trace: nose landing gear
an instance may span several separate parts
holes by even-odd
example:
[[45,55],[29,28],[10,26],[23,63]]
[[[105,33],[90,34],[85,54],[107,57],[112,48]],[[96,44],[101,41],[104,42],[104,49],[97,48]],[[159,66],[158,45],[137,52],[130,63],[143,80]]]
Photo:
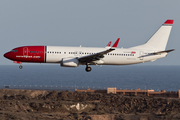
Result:
[[91,66],[90,68],[88,64],[86,64],[86,69],[85,67],[86,72],[90,72],[92,70]]
[[22,63],[21,61],[13,61],[14,63],[19,64],[20,64],[19,68],[22,69],[23,68]]
[[21,65],[18,67],[21,69],[24,67]]

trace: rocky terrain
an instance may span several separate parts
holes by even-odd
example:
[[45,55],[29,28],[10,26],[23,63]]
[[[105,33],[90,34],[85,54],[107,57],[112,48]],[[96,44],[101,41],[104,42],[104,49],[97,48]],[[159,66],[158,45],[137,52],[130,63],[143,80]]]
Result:
[[141,96],[125,96],[113,94],[88,93],[83,93],[64,91],[57,91],[35,90],[0,89],[0,119],[3,120],[9,119],[8,120],[14,119],[17,120],[156,120],[180,120],[180,99],[161,98],[157,98]]

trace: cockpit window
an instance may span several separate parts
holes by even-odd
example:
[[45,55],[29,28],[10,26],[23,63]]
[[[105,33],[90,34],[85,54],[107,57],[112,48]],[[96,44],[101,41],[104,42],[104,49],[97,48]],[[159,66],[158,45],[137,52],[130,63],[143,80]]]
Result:
[[11,52],[17,52],[19,50],[11,50]]

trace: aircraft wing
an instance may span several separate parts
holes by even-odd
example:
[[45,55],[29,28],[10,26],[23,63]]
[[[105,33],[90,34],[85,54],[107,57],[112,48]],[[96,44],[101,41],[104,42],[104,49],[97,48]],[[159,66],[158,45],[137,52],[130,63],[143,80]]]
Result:
[[85,56],[78,58],[79,62],[84,64],[89,63],[94,61],[99,60],[102,58],[104,58],[104,54],[106,54],[114,50],[115,50],[115,49],[117,46],[119,42],[120,38],[119,37],[112,47],[104,51],[96,53],[91,55]]

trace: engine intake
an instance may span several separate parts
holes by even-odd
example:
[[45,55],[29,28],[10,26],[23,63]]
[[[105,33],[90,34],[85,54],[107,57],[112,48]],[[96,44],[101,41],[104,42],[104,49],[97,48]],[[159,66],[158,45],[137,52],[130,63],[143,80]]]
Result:
[[62,67],[75,67],[79,66],[79,62],[77,58],[63,58],[61,64]]

